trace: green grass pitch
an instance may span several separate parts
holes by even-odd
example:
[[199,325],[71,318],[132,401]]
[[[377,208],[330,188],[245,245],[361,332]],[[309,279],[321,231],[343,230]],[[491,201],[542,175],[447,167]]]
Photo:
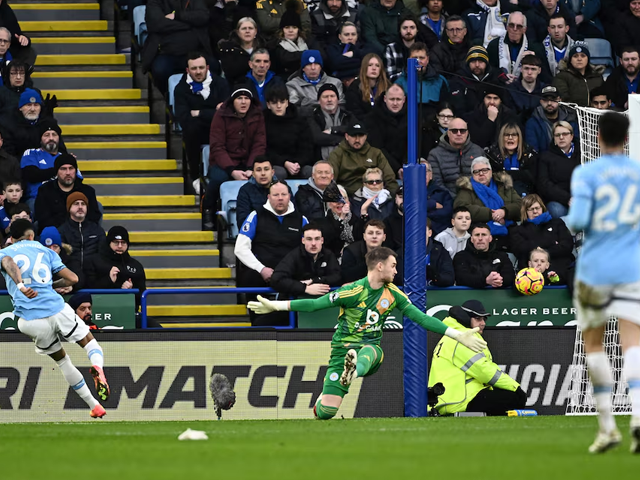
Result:
[[[591,456],[585,452],[596,434],[597,425],[595,417],[557,417],[516,418],[340,419],[322,422],[313,420],[279,421],[136,422],[111,423],[107,420],[72,424],[0,424],[0,478],[7,480],[98,478],[115,480],[268,479],[288,480],[379,479],[512,479],[516,480],[575,479],[619,480],[640,478],[640,455],[629,454],[628,417],[618,417],[618,425],[625,435],[623,445],[601,456]],[[177,436],[188,428],[203,430],[209,435],[209,441],[178,441]]]

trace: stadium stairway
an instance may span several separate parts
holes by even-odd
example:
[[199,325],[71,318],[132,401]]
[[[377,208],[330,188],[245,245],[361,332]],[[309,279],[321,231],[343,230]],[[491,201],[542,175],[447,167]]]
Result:
[[[129,53],[116,53],[114,21],[101,19],[101,5],[95,0],[38,1],[16,0],[11,3],[23,30],[29,35],[38,54],[33,80],[36,87],[57,97],[59,106],[55,111],[68,150],[76,155],[86,183],[93,186],[105,210],[103,226],[106,231],[113,225],[124,225],[130,232],[130,253],[145,265],[148,288],[220,287],[234,284],[231,268],[220,268],[218,250],[214,248],[214,233],[201,230],[201,217],[197,196],[185,193],[181,162],[168,157],[166,125],[151,124],[148,91],[135,87]],[[150,295],[148,315],[166,327],[197,323],[245,325],[246,307],[236,304],[236,295]]]

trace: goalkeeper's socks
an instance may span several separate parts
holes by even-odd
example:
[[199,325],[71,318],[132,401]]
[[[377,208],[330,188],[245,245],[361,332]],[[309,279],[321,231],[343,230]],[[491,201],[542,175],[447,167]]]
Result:
[[324,420],[328,420],[332,418],[336,415],[338,411],[338,407],[333,407],[322,405],[320,398],[316,403],[316,413],[317,419]]
[[356,369],[357,373],[357,377],[361,377],[365,375],[370,371],[371,367],[377,359],[378,353],[375,348],[365,345],[358,353]]
[[632,417],[637,420],[640,419],[640,346],[628,348],[624,355],[624,370],[625,376],[629,385],[629,393],[631,398],[632,408]]
[[98,343],[96,339],[94,338],[83,347],[86,352],[92,366],[104,367],[104,358],[103,351],[101,347]]
[[605,352],[596,352],[594,353],[587,353],[586,357],[589,373],[593,386],[595,399],[599,415],[598,418],[601,431],[610,432],[617,429],[615,421],[611,409],[611,395],[613,379],[609,362]]
[[87,404],[91,410],[99,403],[93,396],[80,372],[73,364],[68,355],[67,354],[64,358],[56,362],[66,380],[72,388]]

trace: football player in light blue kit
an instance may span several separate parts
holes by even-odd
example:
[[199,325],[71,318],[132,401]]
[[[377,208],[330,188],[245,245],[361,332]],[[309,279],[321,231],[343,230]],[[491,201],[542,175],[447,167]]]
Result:
[[589,451],[593,453],[602,453],[618,445],[622,438],[611,411],[611,394],[613,379],[610,365],[602,343],[606,323],[611,315],[617,316],[622,349],[624,353],[624,373],[629,384],[632,404],[631,433],[631,453],[640,453],[640,162],[631,159],[624,154],[624,145],[629,129],[629,120],[623,114],[608,112],[600,117],[598,123],[598,138],[602,154],[596,161],[577,167],[572,175],[570,209],[566,224],[575,231],[584,230],[585,238],[577,265],[574,294],[578,322],[583,334],[587,363],[599,415],[599,432]]
[[[50,356],[57,364],[68,383],[90,408],[90,417],[101,419],[107,412],[94,397],[86,384],[82,375],[65,352],[60,341],[76,342],[85,349],[92,365],[91,370],[99,397],[104,401],[108,398],[109,388],[103,372],[103,350],[90,332],[85,322],[78,318],[72,309],[53,288],[73,286],[78,280],[77,276],[64,265],[57,253],[34,241],[35,229],[29,220],[19,219],[12,223],[10,230],[13,244],[0,251],[0,261],[7,288],[14,304],[14,314],[19,317],[18,328],[35,342],[36,353]],[[61,278],[53,281],[54,274]]]

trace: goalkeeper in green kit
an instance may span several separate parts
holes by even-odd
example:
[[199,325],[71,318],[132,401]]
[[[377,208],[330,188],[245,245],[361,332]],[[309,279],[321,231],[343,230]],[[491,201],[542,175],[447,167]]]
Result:
[[260,315],[274,311],[298,311],[309,312],[340,306],[339,323],[331,343],[332,349],[328,369],[325,377],[323,390],[314,407],[314,415],[319,419],[327,420],[335,416],[354,379],[373,374],[379,369],[384,357],[380,344],[384,322],[393,309],[397,308],[406,316],[427,330],[451,337],[474,351],[479,352],[488,346],[485,341],[473,335],[480,330],[476,328],[462,332],[448,327],[436,318],[427,315],[413,306],[407,296],[392,283],[396,273],[396,255],[390,248],[380,247],[369,251],[365,258],[368,271],[367,277],[342,287],[319,298],[287,301],[271,301],[258,296],[258,301],[248,302],[248,308]]

